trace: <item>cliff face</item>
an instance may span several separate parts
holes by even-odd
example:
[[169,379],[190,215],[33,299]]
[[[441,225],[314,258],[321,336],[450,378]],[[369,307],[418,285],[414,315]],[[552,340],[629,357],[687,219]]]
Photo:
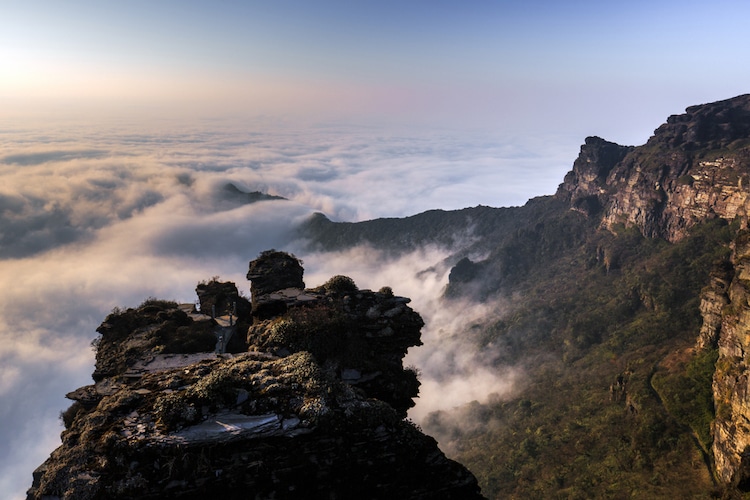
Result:
[[[528,367],[523,395],[511,401],[475,405],[424,424],[430,431],[458,442],[456,454],[481,477],[488,496],[527,498],[557,496],[588,498],[615,496],[624,490],[649,498],[737,493],[735,487],[749,490],[750,407],[747,403],[750,332],[746,235],[750,186],[750,95],[688,108],[684,114],[671,116],[642,147],[623,146],[595,137],[587,138],[575,163],[554,196],[532,199],[525,206],[502,209],[480,207],[451,212],[429,212],[406,218],[341,224],[316,216],[302,233],[317,247],[332,249],[363,243],[394,252],[411,250],[422,244],[438,242],[456,250],[444,263],[451,268],[445,297],[502,303],[502,317],[474,326],[465,338],[502,359]],[[468,415],[504,423],[489,430],[468,431],[451,423]],[[622,412],[599,403],[610,389],[612,405],[620,405]],[[516,429],[536,430],[533,437]]]
[[746,218],[750,202],[750,95],[744,95],[729,100],[688,108],[685,114],[672,116],[658,129],[645,145],[635,148],[622,147],[598,138],[588,138],[573,168],[558,191],[557,196],[570,200],[572,206],[589,214],[602,210],[602,224],[611,229],[620,222],[638,226],[645,235],[675,241],[685,236],[687,230],[698,222],[707,218],[718,217],[731,220],[738,216]]
[[743,233],[732,243],[731,267],[718,271],[712,278],[711,285],[704,290],[701,306],[704,321],[698,346],[718,346],[719,354],[713,380],[713,390],[716,415],[713,425],[713,450],[716,474],[720,481],[746,491],[750,485],[750,430],[746,424],[750,418],[750,372],[749,368],[750,336],[750,258],[750,235]]
[[[556,196],[568,201],[572,208],[588,215],[601,217],[601,225],[611,230],[621,223],[637,226],[644,235],[678,241],[698,222],[713,218],[739,221],[739,228],[746,229],[750,201],[750,94],[727,100],[688,108],[685,114],[672,116],[658,129],[646,145],[636,148],[627,148],[595,138],[588,138],[571,172],[567,175]],[[746,425],[750,418],[750,291],[750,241],[745,231],[740,231],[733,243],[730,262],[714,271],[702,294],[700,308],[703,324],[697,343],[697,349],[718,348],[718,359],[713,379],[713,392],[716,415],[713,425],[713,454],[716,475],[720,482],[747,490],[750,486],[750,428]]]
[[[463,467],[445,457],[432,439],[403,418],[419,388],[415,373],[404,369],[401,361],[408,347],[420,344],[421,317],[407,306],[408,301],[385,288],[378,292],[359,290],[349,278],[337,276],[318,289],[304,290],[300,263],[286,253],[266,252],[250,266],[254,287],[253,302],[261,305],[258,317],[231,283],[210,282],[197,287],[203,310],[210,307],[214,315],[205,315],[171,302],[149,300],[137,309],[112,312],[99,329],[95,383],[68,394],[74,403],[64,414],[63,443],[34,474],[34,483],[28,494],[29,499],[176,498],[481,498],[475,478]],[[249,348],[233,353],[224,353],[233,336],[244,337],[238,344]]]

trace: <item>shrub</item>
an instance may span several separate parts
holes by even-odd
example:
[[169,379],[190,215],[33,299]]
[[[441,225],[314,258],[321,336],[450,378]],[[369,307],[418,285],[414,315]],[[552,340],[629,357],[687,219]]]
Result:
[[293,309],[282,319],[276,322],[271,328],[273,342],[296,351],[309,351],[322,361],[333,355],[340,354],[344,351],[343,342],[345,342],[346,320],[340,312],[333,308],[326,306],[319,305],[310,307],[302,307]]
[[680,176],[678,179],[678,184],[683,185],[691,185],[694,183],[694,179],[691,175],[687,174],[686,175]]
[[137,307],[139,308],[150,307],[157,307],[161,309],[170,309],[177,308],[178,306],[177,302],[170,300],[157,299],[156,297],[149,297]]
[[353,280],[349,277],[341,275],[336,275],[329,279],[323,286],[327,292],[337,294],[343,294],[356,292],[358,288]]
[[68,409],[60,413],[60,417],[66,429],[69,429],[77,416],[83,411],[83,406],[76,400]]

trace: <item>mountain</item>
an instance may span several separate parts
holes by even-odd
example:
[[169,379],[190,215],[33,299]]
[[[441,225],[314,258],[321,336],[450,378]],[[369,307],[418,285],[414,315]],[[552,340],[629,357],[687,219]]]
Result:
[[74,404],[61,415],[65,425],[61,445],[35,472],[28,499],[48,499],[361,498],[482,499],[475,477],[459,464],[446,458],[435,442],[404,417],[420,387],[415,372],[401,365],[408,347],[420,345],[421,317],[407,305],[410,299],[396,296],[386,287],[379,291],[359,290],[350,278],[337,275],[317,289],[305,289],[301,262],[290,254],[268,250],[249,264],[252,304],[239,293],[234,283],[213,281],[197,285],[200,313],[192,306],[151,298],[137,308],[113,311],[97,330],[95,383],[67,394]]
[[68,394],[74,403],[64,414],[63,444],[35,473],[29,498],[204,498],[207,494],[267,498],[481,498],[520,498],[742,498],[750,492],[750,372],[750,233],[748,226],[750,167],[750,96],[746,95],[689,108],[660,126],[644,146],[624,146],[589,136],[557,192],[511,208],[474,207],[455,211],[433,210],[407,218],[336,224],[320,213],[311,217],[299,231],[313,250],[326,251],[368,245],[395,256],[433,244],[450,250],[441,265],[450,274],[442,299],[446,304],[484,303],[488,316],[468,322],[460,333],[464,354],[479,352],[497,373],[511,368],[520,375],[511,393],[429,415],[420,425],[445,449],[403,418],[419,388],[418,377],[401,362],[407,348],[420,344],[421,318],[389,289],[359,291],[351,279],[337,275],[318,289],[305,289],[298,259],[272,250],[250,263],[251,304],[230,284],[211,281],[197,286],[201,310],[151,299],[135,309],[113,311],[99,329],[95,383]]
[[443,300],[470,300],[500,305],[498,314],[466,327],[465,342],[478,350],[495,352],[495,369],[512,366],[524,372],[524,382],[513,396],[433,414],[422,426],[478,477],[484,494],[493,498],[598,498],[602,497],[683,498],[739,497],[750,490],[750,408],[747,404],[749,329],[748,263],[750,248],[747,213],[750,201],[750,95],[687,108],[686,113],[669,117],[643,146],[621,146],[597,137],[587,137],[575,162],[555,195],[532,199],[522,207],[499,209],[481,206],[452,212],[432,211],[402,219],[383,219],[358,223],[334,223],[318,213],[301,230],[314,249],[332,250],[363,244],[399,254],[429,243],[452,249],[444,264],[452,269]]

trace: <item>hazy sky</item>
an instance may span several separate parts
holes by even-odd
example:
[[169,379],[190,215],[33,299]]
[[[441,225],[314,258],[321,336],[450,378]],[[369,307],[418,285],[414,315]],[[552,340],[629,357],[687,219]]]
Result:
[[750,4],[741,0],[686,0],[613,2],[528,0],[426,1],[176,1],[5,1],[0,8],[0,95],[9,110],[81,110],[123,108],[206,114],[303,114],[318,119],[378,120],[531,130],[563,130],[604,135],[618,142],[641,143],[666,115],[693,104],[730,97],[747,91],[750,68],[745,62],[750,33],[744,23],[750,16]]
[[[514,389],[522,368],[491,369],[495,352],[475,353],[458,346],[463,319],[485,315],[483,307],[462,304],[461,316],[437,302],[449,270],[416,277],[416,273],[442,261],[448,250],[429,248],[391,262],[369,249],[354,249],[335,255],[305,254],[294,238],[294,225],[316,210],[342,221],[404,216],[435,208],[519,205],[532,196],[554,193],[588,134],[627,144],[642,144],[668,116],[687,107],[749,92],[750,3],[743,1],[372,1],[0,1],[0,500],[22,498],[33,471],[59,443],[59,412],[69,404],[62,395],[91,381],[95,328],[114,306],[133,307],[149,296],[192,302],[195,283],[219,274],[247,292],[246,263],[268,247],[296,251],[306,262],[308,286],[317,286],[334,274],[350,274],[361,287],[392,286],[396,293],[414,298],[413,306],[426,317],[425,346],[408,356],[422,371],[422,396],[415,415]],[[245,191],[261,190],[291,200],[244,205],[226,196],[227,182]],[[502,305],[492,304],[493,314],[502,314]]]

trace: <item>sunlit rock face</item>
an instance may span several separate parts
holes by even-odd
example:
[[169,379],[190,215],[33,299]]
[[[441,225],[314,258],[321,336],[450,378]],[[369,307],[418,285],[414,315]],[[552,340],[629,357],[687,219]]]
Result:
[[658,129],[645,145],[635,148],[622,147],[595,137],[587,139],[575,164],[558,191],[557,196],[570,200],[572,207],[590,213],[600,206],[603,210],[602,224],[611,229],[622,223],[637,225],[645,235],[675,241],[684,237],[688,229],[702,219],[718,217],[731,220],[739,216],[745,218],[750,204],[750,95],[743,95],[732,99],[688,108],[685,114],[672,116]]
[[725,287],[726,280],[706,289],[703,298],[708,307],[702,307],[704,322],[702,333],[712,331],[707,326],[716,325],[716,309],[721,308],[721,321],[717,328],[718,334],[706,340],[702,334],[700,341],[715,341],[719,351],[713,383],[714,400],[716,408],[716,417],[713,428],[713,450],[717,475],[722,482],[738,486],[745,491],[750,485],[750,430],[746,424],[750,416],[750,353],[750,294],[748,287],[750,276],[750,239],[745,235],[735,240],[732,256],[731,282]]
[[633,148],[616,144],[597,137],[588,137],[581,147],[579,156],[575,161],[572,169],[566,176],[558,191],[558,196],[570,200],[571,207],[588,215],[595,215],[601,208],[607,194],[606,184],[608,176],[612,170]]
[[[35,473],[28,499],[163,498],[481,498],[476,480],[464,467],[444,457],[436,442],[403,418],[419,388],[415,372],[403,368],[402,360],[407,348],[420,344],[421,317],[408,306],[409,299],[395,296],[387,287],[377,292],[359,290],[351,279],[338,275],[316,289],[304,290],[301,264],[289,254],[265,252],[250,265],[254,302],[283,304],[276,315],[233,305],[238,298],[234,284],[212,281],[198,287],[202,312],[168,301],[149,300],[138,308],[112,312],[99,329],[95,383],[67,394],[75,402],[64,414],[63,443]],[[228,331],[248,342],[248,351],[221,354],[219,344]],[[202,310],[208,306],[218,311],[214,319]],[[244,312],[234,319],[237,308]]]
[[700,332],[697,343],[697,349],[713,348],[717,346],[722,327],[726,307],[729,303],[728,290],[733,277],[734,269],[732,265],[725,265],[711,273],[709,284],[703,290],[701,295],[700,308],[702,323]]

